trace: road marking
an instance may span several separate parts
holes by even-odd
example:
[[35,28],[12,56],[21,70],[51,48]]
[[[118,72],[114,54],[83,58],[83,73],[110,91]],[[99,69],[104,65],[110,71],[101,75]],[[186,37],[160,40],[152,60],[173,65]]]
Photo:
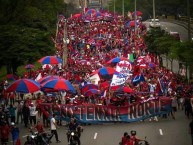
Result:
[[158,120],[157,116],[154,117],[155,121],[159,121]]
[[159,129],[160,135],[163,135],[163,133],[162,129]]
[[99,133],[95,133],[94,138],[95,140],[97,138],[97,134]]

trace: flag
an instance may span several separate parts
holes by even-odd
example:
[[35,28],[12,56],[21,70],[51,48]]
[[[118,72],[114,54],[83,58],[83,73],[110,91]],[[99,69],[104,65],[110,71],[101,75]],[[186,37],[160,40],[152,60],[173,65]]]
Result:
[[134,85],[138,85],[140,82],[144,82],[145,80],[144,76],[141,74],[136,76],[131,80],[133,81],[131,81]]
[[40,73],[39,73],[35,80],[36,81],[40,80],[42,78],[42,74]]
[[124,84],[128,78],[128,77],[123,74],[121,74],[117,72],[115,72],[112,79],[110,86],[116,86]]
[[155,92],[158,94],[162,94],[163,93],[163,89],[159,78],[157,80],[156,88]]
[[101,98],[105,98],[107,93],[107,90],[104,90],[101,94]]
[[98,85],[98,83],[100,80],[100,78],[98,74],[96,74],[94,75],[89,78],[92,84],[93,83],[97,85]]
[[132,54],[128,54],[128,59],[132,62],[134,62],[134,55]]

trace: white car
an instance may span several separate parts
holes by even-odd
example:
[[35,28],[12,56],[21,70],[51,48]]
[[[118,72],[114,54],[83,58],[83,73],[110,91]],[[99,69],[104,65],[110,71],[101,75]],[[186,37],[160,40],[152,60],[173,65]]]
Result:
[[149,25],[151,26],[149,27],[155,28],[159,28],[160,27],[160,23],[159,19],[151,19]]

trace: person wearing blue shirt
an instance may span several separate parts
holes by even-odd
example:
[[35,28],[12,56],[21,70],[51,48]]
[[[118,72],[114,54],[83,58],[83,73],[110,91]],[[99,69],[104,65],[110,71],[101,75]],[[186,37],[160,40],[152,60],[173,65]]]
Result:
[[13,145],[16,145],[16,143],[19,138],[19,131],[20,133],[18,126],[17,128],[14,122],[12,122],[11,125],[11,132],[13,143]]
[[15,107],[11,104],[9,108],[8,108],[11,118],[11,122],[14,122],[15,123],[16,109],[16,107]]

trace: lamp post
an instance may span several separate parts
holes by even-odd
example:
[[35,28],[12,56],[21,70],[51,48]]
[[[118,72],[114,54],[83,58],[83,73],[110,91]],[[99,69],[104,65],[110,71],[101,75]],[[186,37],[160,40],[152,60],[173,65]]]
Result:
[[153,0],[153,18],[155,22],[155,0]]

